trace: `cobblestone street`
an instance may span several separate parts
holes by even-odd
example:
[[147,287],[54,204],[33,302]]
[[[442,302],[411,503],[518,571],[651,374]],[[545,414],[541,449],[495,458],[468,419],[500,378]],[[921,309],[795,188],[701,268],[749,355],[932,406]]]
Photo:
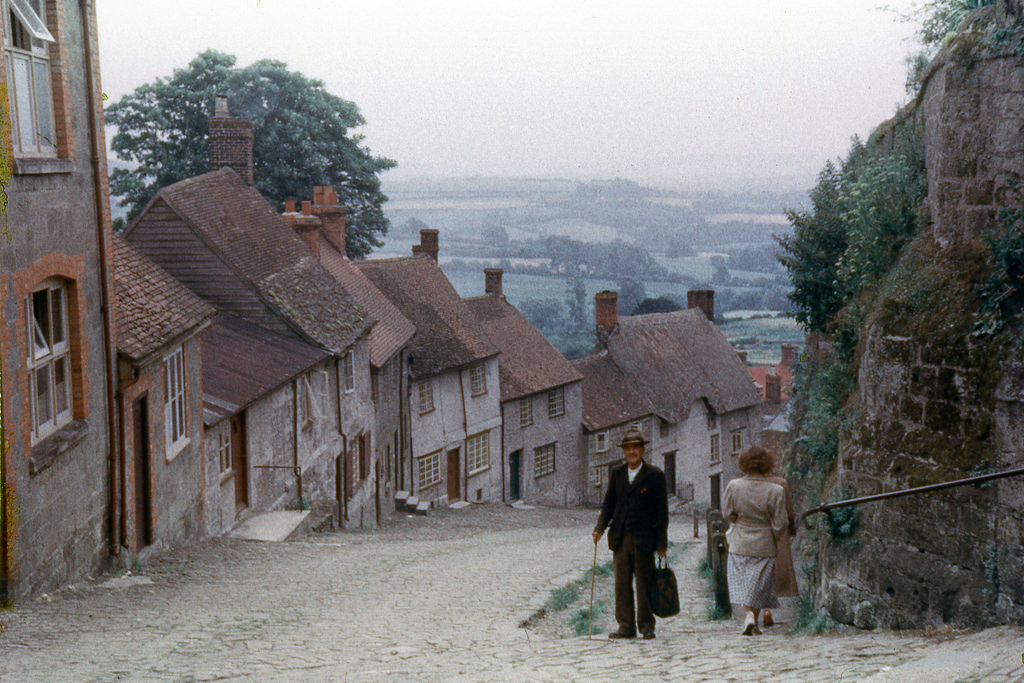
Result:
[[[793,636],[783,624],[760,637],[743,638],[735,621],[708,622],[703,615],[708,602],[695,570],[703,545],[687,545],[674,562],[684,606],[681,616],[659,622],[657,640],[619,643],[604,637],[556,637],[551,628],[524,629],[518,625],[541,606],[552,589],[580,576],[591,564],[593,547],[589,535],[595,512],[586,510],[517,509],[488,505],[432,512],[428,518],[401,517],[381,531],[320,533],[288,543],[264,543],[221,538],[148,564],[129,576],[107,577],[0,613],[0,680],[46,680],[411,680],[618,680],[624,677],[657,680],[927,681],[1024,680],[1024,637],[1020,628],[1006,627],[975,632],[901,633],[843,630],[820,636]],[[677,544],[692,541],[692,525],[673,517],[669,535]],[[602,539],[597,561],[611,557]]]

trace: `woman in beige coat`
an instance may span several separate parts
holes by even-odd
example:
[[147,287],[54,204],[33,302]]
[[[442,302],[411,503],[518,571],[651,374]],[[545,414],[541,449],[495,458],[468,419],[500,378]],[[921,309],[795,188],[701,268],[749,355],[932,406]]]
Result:
[[723,513],[730,526],[727,535],[729,550],[727,573],[731,603],[744,605],[746,616],[742,632],[745,635],[759,634],[758,617],[761,609],[775,607],[778,603],[775,587],[775,559],[778,551],[777,540],[784,534],[789,521],[785,505],[785,492],[782,486],[772,481],[768,475],[774,470],[774,458],[767,450],[754,446],[740,454],[738,465],[744,476],[729,482],[724,493]]

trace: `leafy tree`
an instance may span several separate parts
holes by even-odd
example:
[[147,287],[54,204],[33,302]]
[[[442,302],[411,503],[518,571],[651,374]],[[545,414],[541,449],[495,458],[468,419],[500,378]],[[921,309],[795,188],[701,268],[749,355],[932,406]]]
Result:
[[635,278],[630,277],[621,279],[617,282],[618,290],[618,309],[628,315],[634,314],[637,307],[646,297],[646,292],[643,283]]
[[586,293],[583,278],[578,275],[567,280],[567,289],[566,298],[569,322],[571,328],[577,331],[582,331],[587,329],[586,311]]
[[793,290],[789,297],[796,307],[795,318],[809,331],[824,331],[832,316],[842,307],[843,299],[837,284],[836,263],[846,249],[848,238],[846,225],[840,220],[838,201],[842,171],[829,161],[819,174],[817,184],[810,192],[811,210],[800,212],[791,210],[786,213],[794,230],[790,235],[778,238],[782,251],[778,257],[790,274]]
[[307,197],[315,184],[332,186],[348,210],[347,254],[360,258],[381,244],[388,225],[381,208],[387,197],[381,192],[379,173],[395,166],[392,160],[373,156],[363,144],[363,137],[348,131],[365,123],[355,104],[325,91],[322,82],[288,70],[283,62],[262,59],[245,68],[236,68],[234,56],[211,50],[198,54],[185,69],[176,69],[170,78],[159,78],[138,88],[107,108],[107,122],[118,128],[111,145],[118,157],[133,164],[133,168],[115,170],[111,177],[111,190],[133,218],[162,187],[208,170],[208,120],[217,94],[226,95],[232,114],[252,122],[255,187],[270,200],[280,203],[287,197]]
[[634,315],[639,315],[651,313],[660,313],[677,311],[682,309],[678,302],[666,296],[662,296],[655,298],[645,298],[639,303],[633,312]]

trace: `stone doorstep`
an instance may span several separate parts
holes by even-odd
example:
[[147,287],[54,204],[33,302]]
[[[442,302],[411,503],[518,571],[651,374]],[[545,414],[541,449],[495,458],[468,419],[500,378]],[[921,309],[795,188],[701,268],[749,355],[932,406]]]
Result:
[[454,509],[456,510],[465,508],[471,505],[469,502],[462,500],[458,500],[453,502],[448,505],[449,509]]
[[309,525],[309,511],[286,510],[257,513],[240,523],[228,533],[229,537],[242,539],[272,542],[279,542],[286,541],[306,533]]

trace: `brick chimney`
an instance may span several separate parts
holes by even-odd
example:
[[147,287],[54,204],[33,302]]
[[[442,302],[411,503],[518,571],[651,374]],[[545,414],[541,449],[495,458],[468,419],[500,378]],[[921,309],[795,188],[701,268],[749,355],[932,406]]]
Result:
[[688,308],[698,308],[702,310],[709,321],[714,321],[714,290],[692,290],[687,292],[688,302]]
[[223,95],[217,95],[215,101],[215,114],[208,119],[209,145],[209,165],[212,170],[228,167],[235,171],[249,187],[254,184],[253,165],[253,141],[252,124],[248,121],[232,117],[228,108],[227,97]]
[[330,186],[314,186],[313,191],[312,213],[321,220],[324,235],[344,257],[346,245],[346,207],[339,205],[337,193]]
[[485,293],[494,295],[503,296],[502,280],[503,274],[503,269],[499,268],[484,268],[485,280]]
[[321,220],[313,214],[311,201],[303,201],[301,213],[295,211],[294,200],[288,199],[285,203],[286,210],[282,217],[287,225],[293,229],[303,240],[315,257],[319,260],[319,250],[320,246],[319,237],[322,226]]
[[748,358],[748,352],[745,350],[736,350],[737,355],[742,362],[746,365]]
[[424,228],[420,230],[420,244],[413,245],[412,250],[413,255],[424,254],[429,255],[436,263],[438,259],[439,243],[439,230],[430,228]]
[[595,313],[596,333],[599,342],[603,344],[618,324],[618,313],[617,292],[606,290],[595,294]]
[[779,377],[770,373],[765,379],[765,400],[774,403],[778,403],[782,401],[781,386],[781,382]]
[[797,357],[797,346],[794,344],[784,344],[781,346],[782,356],[780,366],[787,368],[791,368],[796,363]]

